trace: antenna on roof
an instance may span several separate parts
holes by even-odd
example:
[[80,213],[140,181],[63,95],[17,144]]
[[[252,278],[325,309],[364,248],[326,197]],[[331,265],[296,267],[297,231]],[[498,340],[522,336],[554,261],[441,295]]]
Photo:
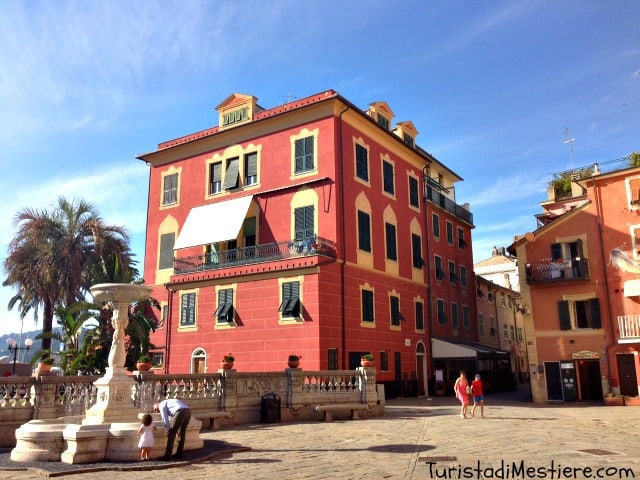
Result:
[[575,142],[575,138],[572,137],[570,129],[567,126],[563,131],[563,133],[567,136],[567,140],[562,143],[566,144],[570,144],[570,155],[571,165],[571,169],[572,171],[574,166],[573,159],[573,143]]
[[287,96],[283,97],[285,100],[285,104],[288,103],[289,103],[293,100],[299,99],[297,98],[299,97],[295,97],[291,95],[291,92],[289,92]]

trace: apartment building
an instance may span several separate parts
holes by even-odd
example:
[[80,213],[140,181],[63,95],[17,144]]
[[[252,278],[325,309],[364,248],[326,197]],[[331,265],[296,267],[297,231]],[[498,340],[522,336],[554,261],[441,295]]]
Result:
[[[388,396],[426,393],[432,373],[430,337],[433,326],[466,335],[471,318],[475,318],[475,286],[470,285],[472,216],[467,205],[456,204],[454,184],[462,179],[417,144],[418,131],[411,121],[394,122],[395,115],[386,102],[374,102],[362,110],[334,91],[330,90],[265,110],[254,96],[234,93],[217,106],[218,126],[159,144],[155,151],[138,156],[150,166],[145,278],[162,306],[161,327],[152,336],[155,372],[203,372],[216,370],[223,355],[232,353],[239,371],[271,371],[285,368],[288,354],[300,355],[302,369],[349,369],[358,367],[362,353],[374,354],[378,380],[386,385]],[[432,235],[436,215],[443,233],[436,241]],[[452,312],[457,315],[432,321],[437,312]],[[431,275],[438,287],[429,288]]]
[[537,216],[537,229],[518,238],[509,250],[517,256],[520,276],[526,282],[521,284],[521,297],[530,307],[525,317],[525,335],[527,339],[533,401],[537,402],[560,401],[600,400],[610,391],[633,397],[639,395],[640,369],[637,356],[640,349],[640,268],[638,264],[640,257],[640,168],[627,158],[557,173],[549,186],[548,199],[542,203],[542,213]]

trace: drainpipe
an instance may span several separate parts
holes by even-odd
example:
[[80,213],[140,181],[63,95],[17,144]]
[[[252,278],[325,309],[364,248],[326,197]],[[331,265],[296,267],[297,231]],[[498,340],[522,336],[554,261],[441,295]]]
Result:
[[425,254],[426,260],[424,263],[426,268],[427,282],[427,299],[428,307],[427,311],[428,319],[429,332],[428,336],[429,340],[429,351],[427,357],[427,369],[426,396],[429,397],[428,389],[429,379],[429,363],[433,370],[433,358],[432,354],[433,348],[432,338],[434,334],[433,329],[433,294],[431,286],[431,275],[430,260],[431,256],[429,239],[430,235],[429,226],[429,212],[427,208],[426,194],[429,162],[423,169],[423,198],[425,214]]
[[340,270],[341,302],[341,346],[342,368],[347,369],[347,354],[346,350],[347,346],[346,335],[346,305],[345,282],[346,246],[346,230],[344,209],[345,203],[345,186],[344,167],[343,162],[344,158],[343,151],[343,129],[342,116],[349,110],[349,106],[345,104],[345,109],[338,114],[339,124],[338,137],[339,173],[341,181],[340,188],[340,207],[339,212],[343,212],[341,216],[342,220],[340,240],[341,245],[340,247],[342,259]]
[[173,291],[169,288],[169,284],[165,284],[165,287],[168,293],[167,312],[167,317],[164,324],[165,330],[165,347],[164,370],[164,374],[169,374],[168,370],[170,351],[171,331],[172,327],[171,316],[173,295]]
[[611,383],[610,385],[612,367],[609,352],[611,347],[613,347],[613,341],[615,337],[614,333],[615,331],[611,306],[611,299],[608,286],[609,284],[609,278],[607,273],[606,258],[604,250],[602,226],[603,221],[602,219],[600,199],[600,192],[597,186],[597,181],[593,177],[594,195],[596,206],[600,252],[601,260],[603,267],[605,292],[607,307],[607,312],[609,319],[611,336],[611,340],[607,342],[605,349],[607,360],[607,374],[609,385],[609,390],[611,390]]

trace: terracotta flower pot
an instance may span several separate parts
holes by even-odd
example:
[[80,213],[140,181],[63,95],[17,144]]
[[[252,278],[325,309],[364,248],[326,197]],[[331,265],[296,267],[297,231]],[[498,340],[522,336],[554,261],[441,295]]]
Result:
[[220,368],[225,369],[232,369],[234,365],[234,362],[231,362],[221,361]]
[[152,363],[150,362],[137,362],[136,365],[136,367],[138,371],[149,371],[152,367]]
[[48,373],[51,371],[52,365],[47,363],[45,363],[39,362],[37,368],[38,372],[43,373]]
[[374,363],[374,361],[369,360],[361,359],[361,366],[366,368],[370,368],[373,367]]
[[300,362],[299,358],[298,360],[288,360],[288,364],[289,368],[298,368],[300,363]]

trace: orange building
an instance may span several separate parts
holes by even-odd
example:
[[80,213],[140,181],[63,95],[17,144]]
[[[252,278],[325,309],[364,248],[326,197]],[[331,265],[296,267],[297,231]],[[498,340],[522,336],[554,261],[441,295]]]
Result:
[[600,400],[610,391],[635,397],[639,395],[640,369],[637,356],[640,349],[640,264],[640,216],[640,168],[630,165],[628,157],[620,160],[559,173],[550,185],[547,202],[542,203],[543,213],[538,216],[539,228],[517,239],[510,249],[517,254],[520,272],[522,297],[531,307],[525,316],[525,335],[529,343],[528,348],[533,398],[535,402],[551,401]]
[[[430,375],[430,318],[442,298],[451,303],[446,291],[430,299],[428,271],[439,272],[434,253],[440,251],[440,269],[454,261],[456,292],[465,289],[472,268],[471,241],[472,216],[468,208],[455,203],[453,184],[462,179],[416,144],[417,129],[407,120],[391,127],[394,115],[386,102],[375,102],[365,112],[331,90],[270,109],[263,109],[251,95],[232,94],[217,107],[219,126],[159,144],[157,151],[138,156],[151,167],[144,276],[162,306],[162,326],[152,336],[154,362],[158,372],[202,372],[216,370],[223,355],[232,353],[239,371],[270,371],[284,369],[289,354],[302,355],[301,367],[308,370],[356,368],[363,353],[374,353],[378,379],[387,385],[387,395],[425,393]],[[436,211],[446,234],[445,247],[429,246],[426,226]],[[475,316],[475,304],[461,302],[460,315]]]

